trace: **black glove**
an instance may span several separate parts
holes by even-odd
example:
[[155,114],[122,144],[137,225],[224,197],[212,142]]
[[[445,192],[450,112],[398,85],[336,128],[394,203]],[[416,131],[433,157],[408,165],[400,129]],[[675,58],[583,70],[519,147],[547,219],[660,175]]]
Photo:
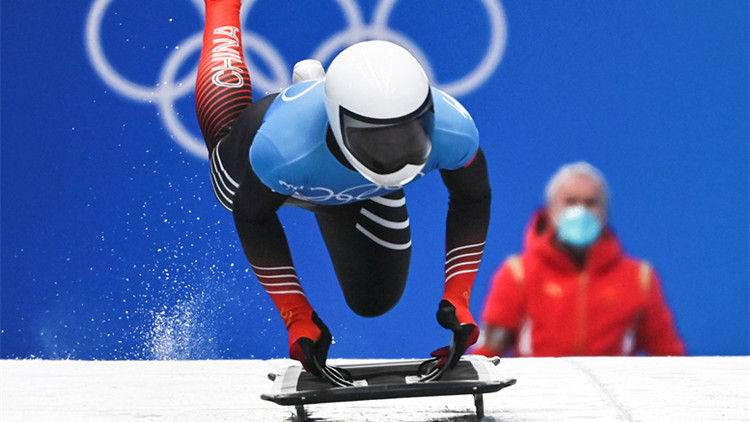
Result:
[[316,341],[308,337],[299,337],[290,347],[289,353],[290,357],[301,362],[305,370],[319,377],[324,376],[319,369],[325,367],[328,353],[332,340],[332,336],[329,329],[318,316],[316,312],[312,312],[312,321],[320,330],[321,332]]
[[437,320],[441,326],[452,331],[452,341],[450,346],[446,346],[432,352],[431,356],[438,358],[437,366],[441,367],[447,364],[449,368],[454,368],[466,350],[477,341],[479,334],[479,329],[474,323],[460,323],[456,315],[456,307],[447,300],[441,300],[437,314]]

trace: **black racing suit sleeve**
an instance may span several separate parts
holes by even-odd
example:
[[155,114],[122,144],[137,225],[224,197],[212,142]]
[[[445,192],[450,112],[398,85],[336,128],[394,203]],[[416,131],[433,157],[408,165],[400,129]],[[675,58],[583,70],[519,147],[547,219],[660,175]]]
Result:
[[289,196],[274,192],[262,183],[249,165],[235,195],[233,215],[236,228],[245,254],[250,264],[256,267],[269,267],[292,266],[292,260],[286,235],[278,217],[277,212]]
[[478,149],[476,155],[468,165],[456,170],[441,170],[441,175],[449,194],[449,201],[446,225],[445,279],[442,299],[438,308],[437,318],[440,325],[453,331],[451,346],[436,350],[432,355],[441,359],[437,365],[446,364],[450,367],[455,366],[462,354],[477,340],[479,330],[470,310],[471,293],[484,249],[489,224],[491,196],[486,160],[481,149]]
[[486,160],[481,147],[469,165],[455,170],[441,170],[440,173],[443,181],[449,192],[449,202],[446,226],[446,250],[451,250],[459,246],[484,242],[486,238],[490,219],[491,193]]
[[294,267],[286,235],[277,213],[288,197],[274,192],[262,183],[254,172],[248,167],[235,197],[233,214],[236,228],[245,254],[252,267],[255,274],[275,305],[288,331],[290,357],[301,361],[306,368],[314,372],[314,359],[324,365],[331,337],[327,328],[317,316],[305,296]]

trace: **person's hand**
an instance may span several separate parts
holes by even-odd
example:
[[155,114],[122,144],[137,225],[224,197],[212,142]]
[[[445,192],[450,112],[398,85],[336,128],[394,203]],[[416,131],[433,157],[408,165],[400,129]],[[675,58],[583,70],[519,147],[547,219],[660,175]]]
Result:
[[303,365],[304,369],[316,376],[322,376],[319,368],[325,367],[328,351],[332,340],[332,336],[328,328],[318,316],[316,312],[312,312],[310,319],[306,319],[295,321],[289,328],[289,356],[293,359],[300,361]]
[[477,341],[479,334],[479,330],[469,310],[464,308],[458,309],[448,300],[441,300],[437,314],[437,320],[441,326],[452,331],[452,341],[450,346],[446,346],[432,352],[431,356],[438,359],[437,366],[441,367],[447,364],[449,368],[453,368],[467,349]]

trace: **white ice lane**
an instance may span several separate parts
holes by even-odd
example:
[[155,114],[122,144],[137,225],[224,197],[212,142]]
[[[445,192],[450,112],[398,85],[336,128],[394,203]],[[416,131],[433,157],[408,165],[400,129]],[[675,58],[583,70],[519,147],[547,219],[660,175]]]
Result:
[[[292,421],[295,409],[260,400],[260,394],[270,391],[272,383],[267,377],[268,372],[279,372],[292,362],[286,360],[192,361],[84,361],[0,360],[0,421],[74,421]],[[750,421],[750,356],[735,357],[704,357],[662,358],[650,357],[614,358],[503,359],[500,365],[503,375],[518,380],[516,385],[484,396],[487,421]],[[473,398],[469,396],[449,396],[311,405],[305,406],[311,420],[351,422],[364,421],[401,422],[409,421],[460,422],[475,420]]]

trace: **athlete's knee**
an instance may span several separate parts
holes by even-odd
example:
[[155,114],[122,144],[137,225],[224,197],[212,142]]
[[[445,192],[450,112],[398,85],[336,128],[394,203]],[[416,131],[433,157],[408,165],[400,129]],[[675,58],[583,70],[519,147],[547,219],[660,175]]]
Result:
[[384,300],[376,298],[366,298],[363,300],[358,300],[354,301],[347,298],[347,303],[352,311],[358,315],[364,317],[377,317],[383,315],[392,309],[398,303],[399,299],[391,300]]
[[375,280],[361,280],[361,285],[356,288],[344,289],[344,295],[347,303],[351,310],[360,316],[367,317],[375,317],[383,315],[392,309],[400,300],[405,288],[405,281],[386,283]]

